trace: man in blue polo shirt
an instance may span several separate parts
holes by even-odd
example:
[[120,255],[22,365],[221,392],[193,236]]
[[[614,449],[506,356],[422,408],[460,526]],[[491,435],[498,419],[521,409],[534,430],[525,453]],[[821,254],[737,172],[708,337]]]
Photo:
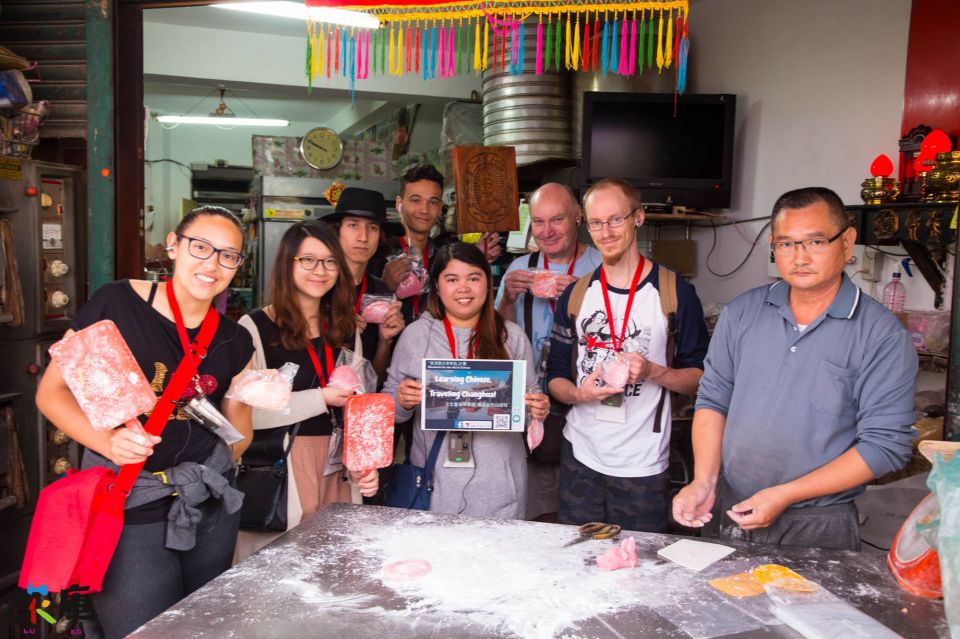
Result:
[[871,479],[901,468],[910,457],[917,358],[911,339],[896,317],[852,283],[842,270],[852,252],[856,236],[839,197],[827,188],[811,187],[782,194],[773,207],[770,241],[782,281],[746,292],[730,303],[721,315],[707,354],[693,421],[694,480],[675,497],[672,511],[679,524],[705,527],[704,534],[763,543],[860,550],[857,512],[853,500]]

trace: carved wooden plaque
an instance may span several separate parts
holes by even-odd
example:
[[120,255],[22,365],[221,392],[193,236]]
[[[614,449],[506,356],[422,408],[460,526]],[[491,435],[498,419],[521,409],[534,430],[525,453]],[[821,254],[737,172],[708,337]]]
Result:
[[503,232],[519,230],[518,199],[518,189],[515,148],[507,146],[464,146],[453,146],[453,163],[456,193],[457,232],[461,234],[475,232]]

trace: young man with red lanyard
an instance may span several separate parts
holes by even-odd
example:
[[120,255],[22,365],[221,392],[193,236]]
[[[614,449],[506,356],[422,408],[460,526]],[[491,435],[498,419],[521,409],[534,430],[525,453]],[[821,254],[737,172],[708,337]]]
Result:
[[[604,263],[593,273],[575,318],[568,311],[573,285],[558,300],[547,368],[548,390],[555,399],[571,406],[566,419],[560,476],[559,523],[576,524],[598,521],[622,525],[624,529],[648,532],[666,532],[669,503],[668,463],[670,436],[669,392],[658,423],[657,408],[663,388],[688,395],[696,393],[707,348],[707,335],[699,299],[691,285],[677,278],[676,344],[671,367],[666,365],[668,325],[660,302],[660,266],[644,258],[637,249],[636,228],[643,224],[644,214],[638,193],[626,182],[608,178],[591,187],[583,197],[587,225]],[[626,387],[600,386],[601,363],[619,354],[630,364]]]
[[[336,204],[334,213],[322,219],[334,227],[357,292],[355,312],[360,317],[364,295],[392,296],[392,291],[383,280],[367,272],[368,264],[379,248],[381,235],[388,223],[383,196],[380,192],[356,187],[350,187],[343,190]],[[357,320],[362,328],[361,338],[364,356],[373,366],[381,383],[384,378],[392,352],[394,340],[405,326],[399,301],[394,301],[382,324],[369,324],[361,317]]]
[[[540,251],[517,258],[507,268],[499,288],[496,301],[497,309],[503,317],[519,324],[531,341],[538,375],[537,381],[545,391],[544,376],[554,318],[556,301],[531,295],[530,288],[535,270],[549,270],[557,274],[559,293],[580,277],[595,270],[601,263],[600,254],[594,247],[578,242],[577,232],[582,210],[569,187],[556,183],[548,183],[537,189],[529,198],[531,233]],[[556,517],[559,480],[559,447],[541,445],[541,450],[530,458],[528,465],[528,491],[527,518],[551,521]],[[554,410],[559,425],[548,423],[547,428],[562,429],[562,411],[558,405]],[[548,435],[548,442],[560,443]]]
[[[444,245],[457,240],[456,236],[442,231],[435,239],[430,236],[432,229],[436,226],[442,211],[443,175],[431,164],[421,163],[408,165],[402,173],[400,194],[396,198],[396,207],[405,228],[405,234],[399,238],[399,248],[405,252],[412,252],[419,257],[424,273],[428,272],[430,261],[437,249]],[[373,274],[380,276],[393,292],[410,273],[413,258],[408,256],[388,262],[376,273],[378,264],[371,264]],[[409,324],[416,319],[425,308],[427,295],[425,290],[421,295],[403,299],[402,309],[404,321]],[[476,244],[491,263],[501,252],[498,234],[486,234]]]

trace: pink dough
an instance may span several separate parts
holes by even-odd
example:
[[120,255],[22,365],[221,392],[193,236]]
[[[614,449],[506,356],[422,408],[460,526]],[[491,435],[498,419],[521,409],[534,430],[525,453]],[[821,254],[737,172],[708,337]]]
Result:
[[355,371],[349,365],[342,365],[335,368],[331,374],[329,380],[328,385],[332,387],[352,392],[356,392],[361,389],[361,385]]
[[60,369],[64,379],[84,413],[95,430],[102,431],[110,430],[153,408],[157,401],[157,397],[129,349],[115,324],[109,320],[101,320],[52,345],[49,350],[52,357]]
[[596,558],[597,565],[600,569],[609,571],[616,570],[623,568],[635,568],[638,564],[635,540],[632,536],[622,540],[621,545],[612,547],[606,552]]
[[343,461],[347,469],[355,471],[367,471],[390,466],[393,460],[395,405],[392,397],[382,393],[371,393],[348,397],[344,407],[344,440]]
[[368,323],[377,324],[382,324],[389,312],[390,308],[390,302],[383,300],[378,301],[374,301],[364,308],[361,315]]
[[601,379],[605,385],[618,388],[622,388],[626,385],[629,375],[629,364],[623,359],[619,357],[615,357],[603,361],[602,368]]
[[559,296],[556,273],[544,270],[535,272],[531,286],[531,293],[536,297],[553,299]]
[[401,560],[386,564],[383,568],[382,574],[384,579],[403,581],[409,581],[418,579],[432,572],[432,566],[427,560]]
[[247,370],[234,384],[231,390],[231,396],[239,401],[254,407],[269,410],[279,411],[285,409],[289,403],[292,391],[292,384],[288,381],[275,369]]
[[420,294],[423,290],[423,280],[415,273],[412,270],[408,275],[398,286],[395,292],[395,296],[399,299],[403,299]]
[[542,442],[544,435],[544,425],[542,421],[538,419],[532,419],[528,427],[527,440],[529,450],[532,451],[538,447]]

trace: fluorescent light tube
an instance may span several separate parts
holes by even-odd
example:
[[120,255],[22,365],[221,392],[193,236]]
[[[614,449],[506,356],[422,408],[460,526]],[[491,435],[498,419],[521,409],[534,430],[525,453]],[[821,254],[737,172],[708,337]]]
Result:
[[157,122],[166,123],[193,124],[205,124],[223,126],[289,126],[289,120],[281,119],[257,118],[231,117],[200,116],[178,115],[160,115],[156,116]]
[[378,19],[370,14],[347,10],[328,7],[308,7],[302,2],[280,1],[259,1],[257,2],[244,2],[209,5],[218,8],[304,20],[309,20],[355,27],[373,29],[378,28],[380,24]]

